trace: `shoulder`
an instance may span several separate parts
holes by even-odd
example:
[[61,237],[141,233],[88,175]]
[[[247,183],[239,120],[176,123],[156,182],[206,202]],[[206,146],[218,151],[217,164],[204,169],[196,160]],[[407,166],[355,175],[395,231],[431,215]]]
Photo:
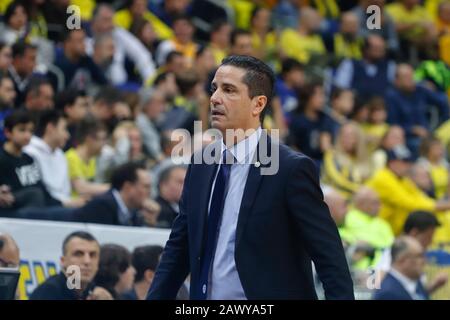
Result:
[[62,274],[58,274],[48,278],[48,279],[36,288],[33,292],[30,297],[31,300],[52,299],[61,299],[62,289]]

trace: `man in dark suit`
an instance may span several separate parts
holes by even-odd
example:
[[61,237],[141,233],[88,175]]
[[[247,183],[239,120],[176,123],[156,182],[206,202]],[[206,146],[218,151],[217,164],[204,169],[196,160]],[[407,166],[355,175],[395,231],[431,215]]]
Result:
[[180,213],[175,220],[147,299],[173,299],[186,277],[190,272],[190,299],[317,299],[312,276],[312,260],[324,286],[326,299],[354,299],[352,282],[339,235],[325,203],[320,189],[317,169],[310,159],[271,139],[261,129],[261,114],[272,96],[274,76],[269,67],[258,59],[247,56],[232,56],[225,59],[217,71],[212,82],[211,111],[212,126],[220,131],[224,138],[206,147],[214,157],[214,165],[207,157],[206,153],[194,155],[186,175],[180,206]]
[[137,210],[142,208],[145,199],[149,198],[151,185],[149,173],[142,167],[135,163],[127,163],[114,170],[111,183],[112,189],[103,194],[95,197],[84,206],[74,211],[72,216],[74,221],[89,223],[108,224],[110,225],[143,226],[143,220]]
[[382,281],[380,289],[375,292],[373,298],[375,300],[429,300],[429,295],[421,280],[425,264],[424,249],[417,239],[409,236],[403,236],[396,240],[391,248],[392,262],[392,268],[386,275]]

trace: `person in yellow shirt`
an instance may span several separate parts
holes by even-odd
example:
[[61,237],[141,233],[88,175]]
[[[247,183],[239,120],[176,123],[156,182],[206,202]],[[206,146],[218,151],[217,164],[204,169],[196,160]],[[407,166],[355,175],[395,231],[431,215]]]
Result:
[[230,47],[230,40],[232,29],[232,25],[228,22],[224,20],[220,20],[213,24],[211,28],[210,34],[210,38],[209,47],[211,48],[217,65],[220,65],[222,61],[228,54]]
[[256,57],[265,61],[273,61],[276,57],[276,33],[270,30],[270,25],[271,13],[268,9],[261,7],[256,7],[252,13],[251,24],[250,28],[252,36],[252,44],[255,56]]
[[368,101],[369,111],[368,122],[363,124],[362,123],[362,128],[368,139],[368,148],[370,152],[375,151],[380,145],[381,141],[388,131],[390,126],[386,123],[387,117],[387,113],[383,97],[373,97]]
[[411,152],[404,147],[397,147],[387,151],[387,163],[386,167],[376,172],[373,177],[368,180],[365,184],[377,192],[381,201],[380,217],[386,220],[391,226],[395,235],[399,235],[409,213],[419,210],[423,210],[437,213],[437,212],[450,209],[450,201],[435,201],[418,188],[414,182],[407,176],[412,166],[413,161]]
[[144,19],[150,22],[156,34],[159,39],[170,39],[173,35],[172,29],[147,9],[147,0],[132,0],[127,2],[127,6],[123,9],[116,12],[114,16],[114,22],[116,25],[128,30],[129,30],[134,20]]
[[340,60],[345,58],[352,59],[362,59],[362,52],[363,38],[358,35],[360,22],[358,17],[352,12],[347,12],[343,13],[340,19],[340,23],[339,32],[333,36],[333,51],[336,58]]
[[434,193],[436,199],[441,199],[449,197],[449,165],[445,158],[445,150],[440,140],[434,137],[428,137],[422,141],[420,148],[421,157],[419,161],[426,169],[432,181]]
[[299,26],[297,30],[290,28],[285,29],[281,34],[280,43],[281,50],[284,55],[295,59],[303,63],[308,63],[313,56],[324,56],[326,53],[326,49],[322,39],[318,34],[316,34],[319,29],[322,19],[315,9],[307,7],[300,11]]
[[107,136],[106,128],[96,119],[90,117],[82,120],[77,130],[77,136],[78,144],[76,148],[69,149],[66,153],[70,178],[73,192],[72,197],[82,197],[88,199],[95,195],[101,194],[109,189],[109,185],[94,182],[96,174],[96,157],[100,155],[102,149],[106,142]]

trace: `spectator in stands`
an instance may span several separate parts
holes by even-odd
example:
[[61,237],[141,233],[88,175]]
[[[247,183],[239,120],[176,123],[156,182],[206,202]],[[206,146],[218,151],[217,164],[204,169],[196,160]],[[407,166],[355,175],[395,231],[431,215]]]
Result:
[[406,147],[406,142],[404,130],[400,126],[392,125],[394,126],[389,126],[388,130],[382,138],[378,147],[373,154],[373,159],[375,171],[384,168],[387,162],[387,156],[386,152],[398,146],[402,147]]
[[14,106],[14,102],[16,95],[14,88],[14,84],[11,78],[6,74],[0,73],[0,145],[4,143],[5,139],[3,128],[4,119],[11,113]]
[[98,120],[102,122],[107,128],[108,132],[112,132],[114,128],[118,121],[116,115],[118,110],[122,109],[124,102],[124,98],[120,91],[114,87],[110,86],[104,86],[95,96],[89,112],[91,114]]
[[15,89],[17,94],[15,102],[15,106],[18,107],[22,105],[25,97],[25,90],[32,75],[36,66],[37,47],[31,44],[21,41],[16,43],[12,47],[12,63],[9,68],[8,72],[10,76],[13,80]]
[[436,201],[421,191],[407,175],[412,165],[412,155],[407,148],[398,146],[387,152],[387,163],[385,168],[381,169],[374,174],[372,178],[367,181],[367,185],[377,192],[381,201],[380,217],[389,222],[395,235],[399,234],[410,212],[418,210],[424,210],[434,212],[444,211],[450,209],[450,202],[444,200]]
[[270,22],[271,18],[271,11],[267,8],[256,6],[253,10],[251,15],[250,24],[250,28],[252,35],[252,46],[256,57],[264,61],[273,62],[276,57],[277,49],[277,41],[275,32],[271,30]]
[[325,46],[321,37],[317,34],[319,30],[322,19],[316,10],[309,7],[305,7],[300,10],[299,24],[297,29],[286,28],[281,34],[280,41],[281,52],[287,56],[295,59],[302,63],[308,63],[313,56],[321,57],[325,56],[326,52]]
[[74,200],[71,199],[71,185],[69,175],[67,160],[61,148],[65,145],[69,136],[67,129],[67,122],[60,112],[51,108],[41,113],[34,135],[31,139],[30,143],[24,148],[24,152],[33,158],[38,166],[42,179],[44,185],[52,197],[58,200],[67,207],[75,207],[83,205],[82,199]]
[[[386,6],[386,10],[393,19],[399,36],[401,49],[403,58],[411,59],[423,50],[425,50],[436,37],[437,33],[431,17],[427,10],[421,5],[419,0],[399,0]],[[411,52],[415,49],[415,53]]]
[[156,245],[147,245],[134,248],[132,255],[132,264],[136,271],[133,288],[130,291],[126,292],[122,295],[122,299],[127,300],[145,300],[150,287],[159,262],[159,258],[163,251],[163,247]]
[[362,59],[362,50],[363,39],[358,33],[360,23],[358,16],[353,13],[354,12],[348,11],[350,12],[344,12],[340,17],[340,21],[339,32],[335,33],[332,38],[328,45],[328,51],[334,53],[334,59],[338,62],[343,59]]
[[[365,38],[370,34],[378,34],[385,40],[387,49],[390,57],[392,57],[396,55],[399,49],[399,44],[397,32],[395,24],[391,16],[387,12],[385,8],[385,0],[360,0],[359,5],[352,9],[352,11],[358,18],[359,22],[359,26],[358,31],[360,35]],[[380,8],[381,16],[380,23],[381,21],[381,28],[370,29],[368,28],[367,17],[367,8],[372,5],[376,5]]]
[[100,70],[109,83],[113,83],[114,73],[113,75],[114,70],[113,66],[115,51],[115,43],[112,34],[107,33],[99,35],[94,38],[93,48],[92,59],[95,64]]
[[20,255],[19,248],[17,244],[10,234],[0,232],[0,268],[18,268],[20,264]]
[[130,162],[120,166],[113,171],[111,179],[111,189],[105,193],[95,197],[84,206],[76,210],[73,214],[74,221],[114,225],[139,226],[143,225],[142,217],[138,210],[142,208],[145,200],[150,197],[150,191],[151,187],[150,176],[144,167],[138,164]]
[[133,286],[136,271],[131,262],[131,254],[125,247],[115,244],[103,244],[100,249],[100,256],[98,272],[95,277],[95,283],[104,288],[110,293],[114,300],[120,299],[122,295],[130,290]]
[[54,90],[50,82],[44,77],[37,76],[32,78],[31,78],[25,90],[24,103],[23,107],[29,112],[33,114],[36,118],[39,113],[44,110],[51,109],[54,107]]
[[[161,41],[158,37],[153,27],[151,22],[145,19],[135,19],[132,24],[129,30],[135,37],[141,41],[141,42],[152,55],[153,57],[156,53],[156,51]],[[170,38],[173,35],[169,35]],[[137,1],[143,1],[139,0]]]
[[109,185],[101,183],[94,182],[97,170],[97,165],[96,160],[106,142],[107,136],[107,131],[101,122],[93,118],[89,117],[82,120],[77,130],[77,137],[78,145],[74,148],[69,149],[66,154],[69,169],[69,173],[73,194],[71,195],[88,199],[93,196],[103,193],[109,189]]
[[6,9],[3,16],[3,21],[0,25],[0,40],[10,45],[12,45],[19,40],[23,40],[27,37],[28,29],[28,16],[27,11],[24,2],[17,0],[11,2]]
[[10,66],[11,66],[12,62],[12,51],[11,46],[10,46],[5,43],[1,41],[0,42],[0,72],[5,73],[7,73]]
[[436,199],[435,191],[431,177],[429,173],[424,165],[416,162],[411,168],[408,173],[408,177],[412,180],[419,189],[428,196],[433,199]]
[[345,229],[345,223],[346,217],[348,210],[348,204],[346,199],[342,195],[342,194],[332,187],[325,184],[322,188],[324,196],[324,200],[329,208],[331,216],[335,223],[338,228],[339,234],[343,242],[344,246],[348,246],[353,240],[350,233]]
[[280,99],[283,111],[286,116],[295,109],[298,103],[298,91],[302,88],[305,83],[305,78],[304,67],[301,63],[294,59],[290,58],[287,58],[282,61],[282,66],[280,75],[277,78],[275,84],[275,90],[276,94]]
[[422,86],[416,84],[414,80],[414,70],[409,64],[400,64],[397,68],[394,86],[388,89],[385,95],[385,99],[388,112],[388,123],[402,126],[406,133],[407,145],[417,157],[420,139],[426,137],[429,133],[430,128],[427,116],[428,105],[435,105],[439,110],[441,122],[449,119],[449,106],[448,101],[445,95],[436,93]]
[[183,14],[188,14],[189,10],[190,1],[186,0],[165,0],[167,1],[155,2],[149,2],[148,6],[151,12],[157,16],[160,20],[170,27],[173,27],[174,21],[176,16]]
[[210,35],[210,40],[209,45],[213,52],[215,59],[216,65],[219,65],[223,59],[227,56],[230,48],[230,38],[232,30],[232,25],[228,21],[224,20],[220,20],[212,24]]
[[156,200],[161,205],[161,211],[158,220],[158,226],[166,228],[171,228],[174,219],[179,213],[179,200],[180,202],[186,172],[186,168],[183,166],[171,166],[161,172],[158,181],[158,187],[159,191]]
[[436,199],[441,199],[450,197],[449,180],[450,182],[449,171],[449,166],[448,162],[445,158],[445,149],[441,141],[434,137],[428,137],[422,141],[420,149],[421,158],[418,160],[425,168],[431,178]]
[[386,46],[385,41],[380,35],[371,34],[364,40],[362,50],[363,56],[361,60],[351,59],[346,59],[341,63],[336,71],[334,83],[339,88],[353,88],[359,96],[366,98],[376,95],[383,96],[390,83],[394,80],[395,72],[395,63],[391,60],[387,59],[386,54]]
[[357,266],[364,269],[375,264],[380,257],[382,250],[391,246],[394,240],[394,235],[390,226],[387,222],[378,216],[380,205],[380,201],[376,192],[367,187],[363,187],[356,192],[353,198],[353,207],[347,213],[345,220],[345,229],[349,235],[351,244],[359,247],[368,246],[376,250],[375,254],[370,261],[360,261]]
[[332,146],[335,140],[342,125],[346,123],[348,120],[349,115],[353,112],[355,101],[354,95],[352,91],[347,89],[334,88],[330,95],[329,107],[328,105],[324,110],[326,115],[323,126],[323,130],[321,136],[322,142],[323,140],[325,150],[329,150]]
[[66,144],[63,148],[64,151],[76,146],[76,131],[77,127],[81,121],[85,118],[88,113],[89,107],[89,99],[85,91],[81,90],[73,89],[68,89],[58,93],[55,99],[55,103],[56,109],[62,111],[67,121],[67,129],[69,133],[69,138]]
[[[122,84],[128,81],[128,75],[125,68],[125,59],[127,58],[133,62],[134,66],[138,71],[140,76],[143,81],[153,76],[155,72],[155,66],[150,53],[140,42],[140,41],[129,32],[122,28],[114,26],[113,18],[114,10],[108,4],[102,3],[95,8],[91,23],[91,27],[94,37],[110,33],[114,36],[115,51],[111,73],[112,83],[116,85]],[[87,50],[88,54],[92,55],[93,49],[93,39],[87,39]]]
[[411,237],[405,236],[396,240],[393,245],[391,250],[392,262],[392,266],[388,273],[383,280],[380,289],[375,291],[373,298],[375,300],[429,300],[429,295],[420,279],[424,270],[425,262],[424,249],[418,241]]
[[188,67],[192,67],[194,62],[195,56],[198,46],[193,40],[193,36],[195,31],[195,28],[189,16],[181,15],[177,16],[173,19],[173,24],[174,36],[170,39],[164,41],[158,46],[156,56],[156,60],[158,65],[162,65],[166,60],[167,54],[173,51],[180,52],[184,57]]
[[157,122],[166,107],[166,101],[164,95],[157,90],[153,91],[145,90],[147,91],[142,91],[140,105],[141,112],[138,115],[136,119],[136,123],[141,133],[145,150],[149,156],[157,161],[161,161],[164,158],[162,153],[160,139],[161,141],[160,134],[157,127]]
[[229,55],[247,55],[251,56],[253,55],[253,51],[251,33],[248,31],[240,29],[237,29],[233,30],[230,36],[230,48]]
[[[89,233],[82,231],[77,231],[70,234],[64,239],[62,247],[61,267],[62,271],[58,274],[50,277],[36,288],[30,296],[30,300],[111,300],[112,296],[103,288],[96,285],[93,281],[99,267],[100,247],[98,241]],[[77,284],[72,280],[74,275],[77,270],[78,267],[80,277],[80,287],[69,288],[68,283]]]
[[362,129],[366,135],[369,149],[371,153],[372,152],[379,147],[382,139],[385,136],[389,129],[389,125],[386,123],[387,117],[387,112],[383,97],[377,97],[375,96],[368,101],[369,113],[368,117],[368,121],[362,125]]
[[274,27],[278,29],[291,28],[295,29],[298,25],[300,9],[300,5],[301,5],[300,1],[294,0],[280,0],[277,4],[273,9],[273,13],[274,19],[273,18]]
[[144,0],[132,0],[125,3],[125,8],[116,12],[114,16],[114,23],[118,26],[127,30],[133,30],[133,26],[134,22],[139,21],[144,21],[150,24],[150,27],[154,30],[155,36],[160,39],[166,39],[170,38],[174,34],[170,27],[163,22],[158,17],[148,10],[146,6],[148,1]]
[[99,66],[95,63],[91,57],[86,55],[85,42],[85,31],[82,29],[73,29],[66,32],[63,39],[63,50],[56,56],[54,64],[61,70],[64,75],[64,88],[71,87],[80,90],[92,90],[94,85],[104,85],[108,83]]
[[290,119],[291,119],[289,127],[290,136],[289,138],[290,144],[306,155],[317,161],[321,160],[324,149],[321,141],[320,140],[320,133],[322,129],[325,118],[323,111],[325,100],[324,90],[322,84],[318,83],[312,83],[303,87],[299,95],[299,102],[297,107],[291,114]]
[[[403,234],[414,239],[419,242],[425,251],[428,249],[432,242],[436,231],[441,225],[436,217],[433,213],[424,211],[417,211],[410,213],[403,227]],[[440,273],[435,276],[430,283],[423,282],[428,293],[432,293],[446,284],[448,276],[446,273]],[[392,252],[391,248],[386,248],[383,253],[379,262],[376,268],[379,271],[384,273],[389,271],[392,266]]]
[[362,185],[371,175],[373,171],[373,167],[369,153],[368,153],[365,139],[361,129],[354,122],[350,122],[343,125],[340,130],[333,148],[325,152],[324,157],[322,179],[325,183],[335,187],[347,197],[349,197],[359,189]]
[[14,112],[5,119],[5,135],[7,139],[3,147],[0,151],[0,166],[2,173],[0,176],[0,186],[4,185],[8,186],[7,190],[3,189],[3,192],[11,193],[13,197],[13,202],[6,207],[0,209],[9,210],[14,215],[14,211],[30,207],[36,207],[40,208],[48,206],[58,206],[62,203],[51,196],[43,183],[39,168],[33,158],[23,152],[24,147],[30,142],[34,129],[33,121],[26,111],[19,110]]

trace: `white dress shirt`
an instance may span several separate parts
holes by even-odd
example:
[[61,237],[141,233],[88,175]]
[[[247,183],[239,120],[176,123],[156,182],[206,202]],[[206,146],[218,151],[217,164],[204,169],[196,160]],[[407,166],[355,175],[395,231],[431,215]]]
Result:
[[[211,269],[208,294],[208,299],[215,300],[223,300],[227,299],[236,300],[247,300],[236,268],[235,257],[235,241],[236,231],[240,207],[251,163],[253,159],[262,130],[259,127],[258,130],[248,137],[227,150],[235,157],[235,163],[231,168],[226,197],[225,199],[222,218],[220,224],[217,245]],[[217,170],[212,189],[213,191],[219,170]],[[222,152],[227,148],[222,140]],[[211,204],[212,192],[209,202],[209,209]]]
[[52,197],[60,201],[65,201],[70,199],[71,193],[71,187],[68,168],[67,160],[62,149],[58,148],[53,151],[46,142],[37,136],[33,136],[29,144],[24,148],[24,152],[32,157],[38,165],[45,187]]

